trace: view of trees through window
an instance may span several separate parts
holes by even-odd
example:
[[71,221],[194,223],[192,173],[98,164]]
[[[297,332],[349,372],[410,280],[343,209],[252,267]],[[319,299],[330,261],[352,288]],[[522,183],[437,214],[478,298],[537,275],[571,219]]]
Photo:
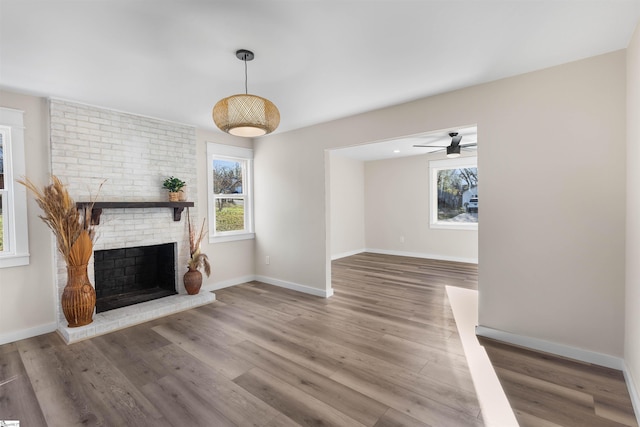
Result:
[[243,184],[244,175],[243,170],[245,163],[243,160],[221,159],[214,159],[213,164],[213,183],[215,203],[215,207],[216,231],[220,232],[229,231],[240,231],[245,229],[245,215],[244,211],[245,205],[244,182]]
[[465,168],[441,169],[437,171],[437,221],[442,222],[478,223],[478,176],[476,167]]

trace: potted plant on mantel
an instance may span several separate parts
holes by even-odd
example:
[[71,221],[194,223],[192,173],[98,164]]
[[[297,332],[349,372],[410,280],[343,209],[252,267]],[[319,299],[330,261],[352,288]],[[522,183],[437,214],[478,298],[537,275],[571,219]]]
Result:
[[168,178],[163,182],[163,187],[169,191],[169,200],[172,202],[176,202],[182,200],[183,189],[186,185],[186,182],[172,176]]
[[34,196],[37,203],[44,213],[40,218],[53,232],[57,242],[57,247],[67,265],[67,282],[61,298],[62,309],[69,327],[77,327],[91,324],[96,302],[96,291],[88,279],[87,266],[93,252],[93,243],[95,236],[95,230],[91,222],[91,214],[93,203],[79,210],[62,182],[56,176],[52,176],[52,183],[41,190],[30,179],[18,180],[20,184],[24,185]]
[[187,208],[187,218],[190,249],[190,258],[188,262],[188,270],[184,277],[184,283],[186,291],[190,295],[194,295],[199,293],[202,283],[202,274],[199,270],[202,266],[208,278],[210,275],[210,264],[207,255],[201,252],[201,242],[206,234],[205,222],[206,218],[203,221],[202,226],[198,234],[196,236],[196,231],[190,220],[189,208]]

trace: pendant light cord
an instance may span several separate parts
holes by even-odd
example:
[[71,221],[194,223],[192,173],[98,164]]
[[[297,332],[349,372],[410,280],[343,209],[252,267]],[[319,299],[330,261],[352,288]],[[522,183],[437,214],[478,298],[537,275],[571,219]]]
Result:
[[244,59],[245,71],[245,94],[248,94],[248,81],[247,66],[247,62],[246,55]]

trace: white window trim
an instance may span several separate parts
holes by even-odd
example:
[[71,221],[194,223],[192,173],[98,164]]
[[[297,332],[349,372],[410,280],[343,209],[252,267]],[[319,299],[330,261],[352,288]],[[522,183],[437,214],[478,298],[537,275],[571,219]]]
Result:
[[16,179],[26,176],[24,137],[24,111],[0,107],[0,126],[10,127],[10,136],[7,141],[3,141],[4,145],[5,171],[5,187],[8,191],[6,207],[8,214],[4,214],[4,220],[8,223],[6,227],[8,234],[4,236],[4,244],[9,248],[0,253],[0,268],[16,267],[29,264],[28,230],[27,215],[27,191],[25,187],[17,183]]
[[[209,243],[217,243],[233,241],[255,239],[254,226],[253,201],[253,150],[248,148],[220,144],[208,142],[207,147],[208,203],[209,237]],[[245,187],[245,230],[241,231],[215,232],[215,203],[213,183],[213,159],[221,157],[226,157],[240,159],[248,161],[245,170],[245,182],[242,183]]]
[[437,174],[439,170],[469,167],[477,167],[477,156],[468,156],[451,159],[429,161],[429,175],[430,179],[429,183],[430,201],[430,228],[437,229],[470,230],[478,230],[478,223],[459,223],[438,221],[437,206],[438,202],[437,183]]

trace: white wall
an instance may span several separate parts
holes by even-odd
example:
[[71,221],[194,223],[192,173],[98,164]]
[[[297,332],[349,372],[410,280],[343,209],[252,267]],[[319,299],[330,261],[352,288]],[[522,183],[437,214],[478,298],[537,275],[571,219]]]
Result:
[[420,257],[468,262],[478,262],[478,230],[430,229],[430,193],[429,160],[442,159],[443,155],[420,155],[384,160],[365,162],[365,201],[366,247],[370,251]]
[[[256,245],[256,275],[261,280],[324,295],[330,288],[325,260],[330,258],[330,248],[325,244],[329,239],[326,223],[329,211],[325,209],[327,196],[329,169],[325,172],[325,150],[321,145],[298,138],[298,132],[291,132],[257,140],[254,145],[254,173]],[[266,256],[270,256],[270,265],[264,262]]]
[[[32,197],[28,197],[28,223],[30,258],[30,264],[26,266],[0,269],[0,344],[55,330],[56,326],[56,305],[55,301],[52,235],[50,231],[38,217],[39,209]],[[48,111],[47,101],[41,98],[4,91],[0,91],[0,106],[25,111],[25,133],[26,175],[36,183],[48,183],[50,167],[49,160]]]
[[488,113],[478,120],[479,137],[483,142],[478,166],[482,172],[482,222],[479,232],[479,324],[491,328],[617,357],[623,356],[624,312],[625,166],[625,51],[620,51],[487,85],[484,98]]
[[[627,228],[626,251],[626,266],[625,349],[625,361],[628,369],[627,373],[631,380],[635,393],[636,405],[640,390],[640,261],[640,118],[640,26],[639,24],[627,49],[627,197],[627,211],[626,224]],[[640,407],[636,406],[636,412],[640,411]]]
[[331,152],[330,163],[330,205],[331,253],[332,259],[335,259],[361,252],[365,250],[365,207],[364,162],[348,158]]
[[[330,270],[327,231],[324,150],[476,123],[482,144],[478,166],[482,173],[482,221],[479,232],[480,325],[618,357],[623,353],[625,202],[625,51],[617,52],[428,98],[295,131],[265,137],[255,143],[257,256],[271,255],[271,265],[255,264],[258,274],[322,290],[330,288]],[[534,201],[535,209],[520,209]]]

